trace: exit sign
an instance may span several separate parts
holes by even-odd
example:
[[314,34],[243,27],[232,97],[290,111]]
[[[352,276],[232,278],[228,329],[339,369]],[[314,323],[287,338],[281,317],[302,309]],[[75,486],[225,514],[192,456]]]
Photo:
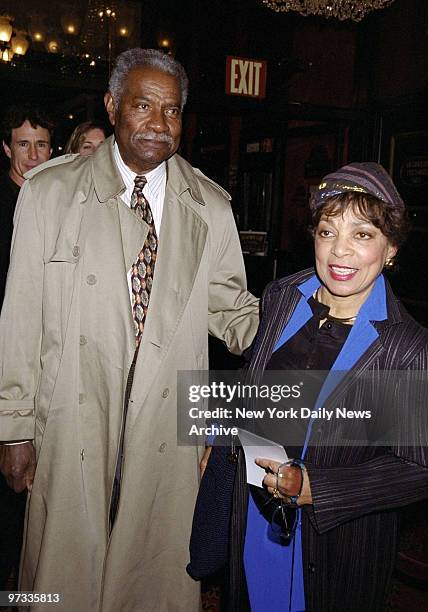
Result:
[[267,61],[244,58],[227,56],[226,61],[226,93],[230,95],[234,95],[257,98],[264,98],[266,94],[266,85]]

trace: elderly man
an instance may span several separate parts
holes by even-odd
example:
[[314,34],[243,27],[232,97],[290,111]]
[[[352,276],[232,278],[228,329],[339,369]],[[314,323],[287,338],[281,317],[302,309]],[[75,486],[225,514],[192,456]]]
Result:
[[[90,612],[198,610],[200,596],[185,571],[192,514],[198,483],[199,449],[176,444],[176,370],[207,369],[207,331],[223,340],[236,353],[250,345],[258,322],[258,301],[247,292],[240,248],[227,193],[176,154],[181,132],[182,110],[187,94],[187,76],[179,63],[158,51],[133,49],[119,56],[104,101],[115,132],[91,157],[62,157],[40,172],[34,172],[21,191],[4,311],[0,323],[2,374],[0,390],[0,429],[3,439],[24,444],[3,446],[0,465],[15,488],[32,487],[21,567],[21,589],[61,594],[63,610]],[[37,462],[33,482],[33,443]]]

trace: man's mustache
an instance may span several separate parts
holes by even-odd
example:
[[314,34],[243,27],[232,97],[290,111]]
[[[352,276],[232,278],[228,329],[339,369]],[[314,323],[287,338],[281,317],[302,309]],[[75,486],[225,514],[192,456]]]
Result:
[[164,133],[159,133],[147,131],[148,132],[141,132],[133,136],[133,141],[146,140],[150,140],[158,142],[164,142],[172,145],[174,141],[171,135]]

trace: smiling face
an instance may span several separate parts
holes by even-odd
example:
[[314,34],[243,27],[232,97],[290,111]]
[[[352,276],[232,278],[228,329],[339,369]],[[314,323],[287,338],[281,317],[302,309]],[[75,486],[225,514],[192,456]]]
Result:
[[78,153],[84,156],[91,155],[96,149],[105,139],[105,135],[103,131],[99,128],[92,128],[85,133],[81,144]]
[[315,231],[315,247],[316,269],[323,286],[322,290],[324,301],[329,305],[340,304],[348,310],[356,312],[368,296],[387,259],[392,258],[397,250],[388,240],[384,234],[369,221],[357,216],[350,205],[343,212],[333,216],[322,215]]
[[48,160],[52,152],[50,144],[50,135],[48,130],[38,125],[34,129],[27,119],[20,127],[12,129],[10,146],[3,141],[3,148],[10,161],[9,177],[21,187],[24,182],[24,174],[33,168]]
[[161,163],[172,156],[177,150],[179,145],[182,125],[181,108],[181,92],[178,79],[174,76],[157,69],[147,66],[132,69],[127,76],[119,103],[116,104],[110,93],[105,95],[105,102],[110,121],[114,127],[115,135],[122,158],[129,168],[138,174],[143,174],[155,168]]

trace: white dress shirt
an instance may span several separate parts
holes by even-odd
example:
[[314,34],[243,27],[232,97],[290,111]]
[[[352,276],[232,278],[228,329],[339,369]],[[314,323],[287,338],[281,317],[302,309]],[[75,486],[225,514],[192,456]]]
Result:
[[[147,180],[143,193],[150,205],[153,217],[157,235],[159,241],[166,185],[166,162],[163,162],[153,170],[144,174]],[[123,160],[120,154],[117,142],[115,142],[113,149],[115,161],[126,187],[126,191],[121,196],[122,200],[130,207],[131,198],[135,185],[134,181],[137,174],[128,167]],[[131,305],[133,304],[133,298],[131,280],[131,270],[129,270],[127,276]]]
[[[149,203],[151,208],[158,238],[160,237],[161,221],[163,209],[166,186],[166,162],[163,162],[153,170],[143,174],[148,181],[143,190],[144,195]],[[131,198],[135,185],[134,181],[137,174],[128,167],[123,160],[116,141],[113,148],[115,161],[126,187],[126,191],[121,196],[122,200],[130,207]]]

